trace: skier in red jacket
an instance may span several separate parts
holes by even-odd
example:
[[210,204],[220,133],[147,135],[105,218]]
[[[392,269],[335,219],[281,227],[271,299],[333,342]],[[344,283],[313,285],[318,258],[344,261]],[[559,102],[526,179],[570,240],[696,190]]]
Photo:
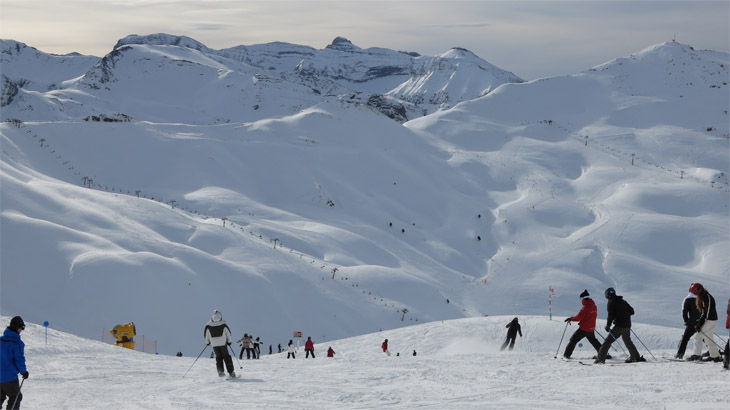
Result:
[[334,357],[335,353],[335,351],[330,347],[329,346],[327,353],[327,357]]
[[384,353],[388,356],[390,356],[390,353],[388,349],[388,339],[385,339],[381,346],[382,349]]
[[575,316],[565,319],[565,322],[569,323],[573,321],[579,322],[579,327],[570,338],[563,355],[563,358],[570,359],[577,343],[584,338],[588,340],[598,353],[601,344],[596,338],[594,334],[597,316],[597,308],[594,302],[590,297],[588,291],[584,290],[580,295],[582,302],[582,308],[579,313]]
[[305,351],[306,353],[305,358],[309,358],[310,353],[313,359],[315,358],[314,351],[314,343],[311,339],[311,337],[308,337],[307,341],[305,343]]

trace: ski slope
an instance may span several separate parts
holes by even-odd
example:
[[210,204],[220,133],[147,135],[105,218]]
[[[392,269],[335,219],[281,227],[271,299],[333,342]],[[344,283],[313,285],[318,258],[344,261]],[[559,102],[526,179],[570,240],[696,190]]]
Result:
[[[727,409],[730,403],[727,393],[730,372],[723,371],[719,363],[670,362],[661,358],[674,354],[682,329],[636,323],[633,328],[655,357],[655,361],[634,336],[634,341],[649,363],[586,366],[553,358],[566,325],[559,319],[551,321],[542,316],[521,317],[523,337],[519,339],[513,351],[499,352],[509,315],[441,321],[315,344],[316,359],[304,359],[303,351],[293,360],[286,360],[286,353],[267,355],[268,349],[262,349],[262,360],[233,360],[239,379],[228,380],[218,377],[208,347],[196,363],[194,358],[200,351],[184,351],[184,357],[140,353],[50,329],[46,345],[43,326],[26,322],[26,329],[21,335],[26,344],[26,356],[30,377],[23,385],[23,409],[218,409],[222,408],[261,409],[416,409],[646,409]],[[585,342],[572,356],[587,358],[594,354]],[[385,356],[379,348],[385,338],[389,339],[391,357]],[[329,345],[337,352],[334,358],[324,357]],[[561,353],[570,334],[577,326],[571,325],[560,349]],[[7,325],[11,317],[1,316],[0,323]],[[619,359],[624,353],[612,351]]]

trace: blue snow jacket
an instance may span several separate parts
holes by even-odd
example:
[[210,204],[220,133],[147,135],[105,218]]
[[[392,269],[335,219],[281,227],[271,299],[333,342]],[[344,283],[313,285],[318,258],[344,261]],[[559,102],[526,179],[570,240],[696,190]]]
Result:
[[24,353],[24,344],[20,337],[20,334],[7,327],[2,337],[0,337],[0,384],[18,379],[18,375],[27,372]]

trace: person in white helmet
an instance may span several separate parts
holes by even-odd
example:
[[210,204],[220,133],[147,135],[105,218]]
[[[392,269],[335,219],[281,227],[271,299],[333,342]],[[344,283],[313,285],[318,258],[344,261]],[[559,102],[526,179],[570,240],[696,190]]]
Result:
[[205,341],[207,345],[211,345],[215,354],[217,371],[219,376],[222,377],[225,375],[223,366],[224,362],[230,377],[236,377],[232,360],[230,355],[228,349],[232,342],[232,338],[230,330],[225,321],[223,321],[221,312],[215,309],[210,320],[205,327],[204,334]]

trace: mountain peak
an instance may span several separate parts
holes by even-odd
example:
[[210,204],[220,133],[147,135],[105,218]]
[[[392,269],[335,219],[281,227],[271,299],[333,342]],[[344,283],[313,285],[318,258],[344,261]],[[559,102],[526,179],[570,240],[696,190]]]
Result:
[[480,58],[472,52],[464,48],[460,47],[452,47],[450,50],[438,56],[444,58]]
[[133,34],[120,39],[114,47],[114,50],[124,45],[133,44],[166,45],[171,45],[195,49],[196,50],[205,52],[210,51],[206,46],[194,39],[184,36],[178,36],[160,33],[141,36]]
[[344,51],[360,50],[360,48],[356,46],[349,40],[343,37],[338,36],[334,39],[330,45],[326,46],[326,48]]

